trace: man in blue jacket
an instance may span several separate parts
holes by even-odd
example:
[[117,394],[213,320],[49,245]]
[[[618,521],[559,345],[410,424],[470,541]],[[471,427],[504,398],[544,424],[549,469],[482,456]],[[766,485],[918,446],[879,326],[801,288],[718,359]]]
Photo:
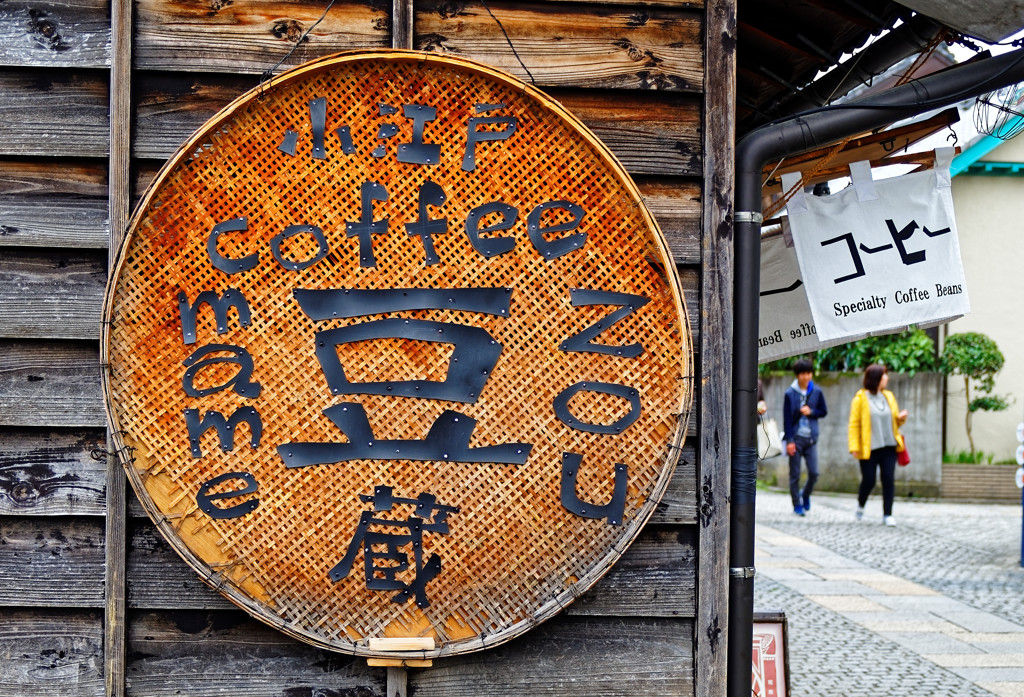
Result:
[[[828,414],[823,392],[813,385],[813,363],[808,359],[799,359],[794,365],[795,380],[784,394],[783,419],[787,453],[789,457],[790,489],[795,515],[804,516],[810,509],[810,498],[819,475],[816,444],[819,436],[818,420]],[[801,470],[801,457],[806,462],[808,477],[802,492],[799,485]]]

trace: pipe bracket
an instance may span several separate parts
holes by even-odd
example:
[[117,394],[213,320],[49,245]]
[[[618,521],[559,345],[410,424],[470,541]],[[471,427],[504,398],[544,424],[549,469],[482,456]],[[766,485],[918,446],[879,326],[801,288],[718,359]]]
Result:
[[734,223],[754,223],[759,224],[763,223],[763,217],[760,212],[748,211],[737,211],[733,213]]
[[751,566],[747,567],[730,567],[730,577],[735,578],[747,579],[748,578],[754,578],[756,572],[754,567]]

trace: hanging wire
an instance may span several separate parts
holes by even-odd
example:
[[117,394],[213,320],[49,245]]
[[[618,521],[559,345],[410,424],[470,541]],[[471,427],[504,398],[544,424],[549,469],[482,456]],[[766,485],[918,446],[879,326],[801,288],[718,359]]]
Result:
[[768,182],[772,180],[776,172],[786,159],[785,156],[778,161],[769,174],[762,182],[762,187],[764,187]]
[[[903,111],[907,106],[884,103],[873,103],[864,98],[855,102],[828,105],[812,109],[776,119],[760,126],[761,128],[775,125],[814,113],[819,113],[840,110],[860,110],[873,109],[881,111]],[[914,103],[922,112],[933,108],[937,108],[948,105],[951,100],[965,100],[976,96],[976,86],[966,86],[956,94],[946,95],[941,98],[930,98],[920,99]],[[1024,50],[1013,62],[1005,65],[998,71],[987,78],[991,83],[999,80],[1007,73],[1016,69],[1024,60]],[[1022,45],[1024,47],[1024,39],[1021,39]]]
[[495,22],[501,31],[513,53],[520,65],[529,77],[531,83],[536,87],[536,82],[530,70],[528,69],[518,53],[512,41],[504,27],[498,18],[494,14],[485,0],[480,0],[483,6],[490,16]]
[[[978,97],[973,113],[975,127],[980,132],[1004,140],[1009,140],[1024,130],[1024,114],[1021,109],[1024,98],[1024,83],[1017,83],[985,94]],[[976,38],[954,31],[947,40],[947,43],[960,45],[979,54],[985,49],[977,43]],[[1012,40],[988,44],[988,46],[1013,47],[1024,47],[1024,36]]]
[[[829,95],[825,102],[826,104],[830,104],[835,96],[836,91],[841,87],[857,67],[867,51],[862,49],[856,56],[845,75],[842,81],[837,82],[831,93]],[[869,80],[873,81],[874,77]]]
[[[978,44],[978,38],[959,32],[953,32],[951,31],[946,43],[957,44],[962,46],[977,53],[987,50]],[[1024,47],[1024,37],[1020,37],[1009,41],[991,42],[985,41],[986,45],[990,46],[1009,47]]]
[[96,461],[103,461],[110,457],[115,457],[122,461],[126,460],[134,465],[135,459],[134,454],[137,448],[125,445],[115,450],[108,450],[101,448],[95,448],[90,451],[90,458]]
[[[304,43],[311,32],[324,20],[336,1],[330,0],[323,13],[302,35],[285,55],[272,67],[262,73],[260,83],[261,87],[273,77],[278,68],[288,60],[300,45]],[[481,0],[481,3],[489,15],[498,26],[516,59],[529,78],[532,85],[536,85],[536,81],[532,73],[525,64],[500,20],[497,18],[485,0]]]
[[[802,174],[801,179],[778,199],[770,204],[763,214],[765,219],[769,219],[781,210],[797,192],[805,186],[820,172],[825,169],[827,165],[855,136],[851,135],[845,138],[830,149],[824,156],[817,160],[813,168]],[[911,65],[897,80],[893,87],[901,86],[913,80],[913,75],[928,59],[946,38],[947,33],[941,30],[920,53]],[[1020,127],[1024,129],[1024,119],[1021,119]],[[777,170],[781,163],[773,171]]]
[[299,38],[288,52],[272,67],[262,73],[260,82],[260,86],[272,79],[278,68],[287,61],[301,44],[305,43],[309,35],[325,18],[333,6],[336,0],[330,0],[323,13]]
[[969,37],[959,32],[952,32],[946,43],[960,45],[976,53],[981,53],[984,49],[977,43]]

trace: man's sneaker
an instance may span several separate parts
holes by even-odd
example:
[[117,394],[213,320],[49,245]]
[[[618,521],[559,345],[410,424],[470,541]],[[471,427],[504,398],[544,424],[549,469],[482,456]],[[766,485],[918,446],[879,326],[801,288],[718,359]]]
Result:
[[794,509],[794,514],[802,517],[805,516],[805,509],[801,506],[795,506]]
[[892,527],[896,525],[894,518],[890,515],[883,517],[883,525]]
[[863,519],[864,511],[864,507],[860,506],[858,506],[856,510],[855,517],[857,521],[861,521]]
[[811,507],[810,504],[810,499],[809,494],[804,493],[801,495],[801,499],[805,513],[809,513]]

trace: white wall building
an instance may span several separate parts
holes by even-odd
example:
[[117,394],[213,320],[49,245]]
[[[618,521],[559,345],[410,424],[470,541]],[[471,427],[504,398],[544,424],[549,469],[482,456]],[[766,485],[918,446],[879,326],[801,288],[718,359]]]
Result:
[[[953,161],[953,195],[964,269],[971,306],[970,314],[949,324],[943,335],[970,331],[984,333],[994,340],[1005,357],[1005,365],[996,380],[996,394],[1010,395],[1013,402],[1008,410],[1001,412],[975,412],[972,433],[976,449],[993,456],[995,462],[1013,460],[1017,444],[1014,430],[1024,414],[1024,137],[1002,142],[990,137],[982,137]],[[961,377],[947,379],[946,420],[946,453],[970,449],[964,424],[966,408]]]

